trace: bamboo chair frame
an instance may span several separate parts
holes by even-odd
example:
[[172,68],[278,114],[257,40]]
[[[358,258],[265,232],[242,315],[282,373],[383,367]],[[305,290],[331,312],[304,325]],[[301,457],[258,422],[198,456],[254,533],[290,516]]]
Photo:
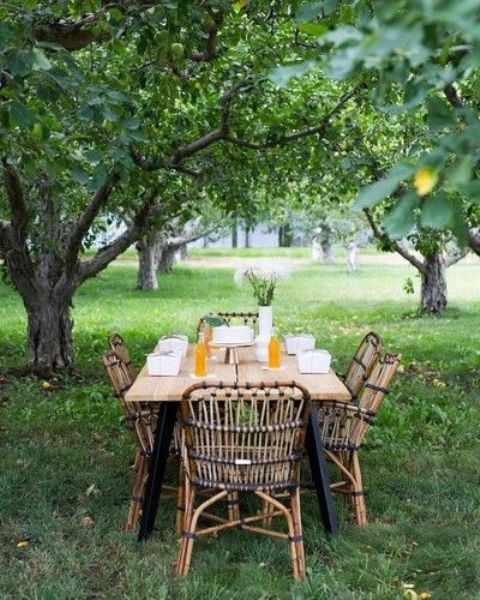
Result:
[[131,379],[131,382],[135,381],[137,373],[131,361],[127,345],[120,334],[114,333],[108,337],[108,345],[113,352],[122,360],[123,364],[127,371]]
[[364,383],[368,378],[376,361],[380,355],[380,351],[382,347],[383,342],[380,336],[371,330],[361,341],[349,366],[345,374],[340,375],[352,398],[355,402],[359,394]]
[[132,385],[131,372],[115,352],[111,351],[102,357],[101,361],[109,378],[115,393],[118,397],[125,417],[127,426],[135,435],[137,448],[133,464],[134,479],[126,526],[126,531],[132,531],[137,526],[143,504],[144,494],[150,466],[150,459],[153,448],[157,417],[156,413],[144,403],[138,411],[139,405],[127,402],[124,397],[125,393]]
[[[293,382],[268,384],[204,383],[191,385],[185,392],[181,407],[181,455],[184,472],[183,483],[185,506],[184,529],[175,572],[180,577],[189,573],[194,540],[198,536],[218,533],[222,530],[233,527],[290,541],[294,578],[305,577],[305,568],[300,505],[300,460],[303,454],[306,429],[311,405],[309,392],[302,386]],[[255,522],[265,519],[265,512],[242,518],[239,511],[234,517],[230,514],[225,518],[207,512],[208,507],[241,492],[251,492],[272,508],[268,518],[283,516],[287,523],[288,533],[256,526]],[[213,493],[195,508],[195,498],[205,489]],[[289,501],[287,506],[272,494],[277,490],[284,490]],[[213,525],[199,529],[198,524],[200,517],[213,521]]]
[[[218,312],[212,313],[226,320],[229,325],[233,319],[237,319],[243,321],[243,324],[248,325],[255,329],[257,325],[259,317],[258,312],[237,312],[239,311],[225,312]],[[205,322],[205,320],[208,315],[205,315],[199,319],[197,327],[197,332],[200,332]]]
[[359,451],[369,428],[374,422],[375,417],[397,371],[401,358],[401,354],[387,354],[382,358],[378,359],[374,365],[371,373],[358,398],[358,404],[336,401],[324,401],[316,403],[323,442],[327,458],[338,467],[342,479],[332,484],[332,491],[348,495],[350,504],[354,511],[357,524],[361,526],[367,525],[367,514],[363,490],[362,477],[359,459]]
[[[259,316],[258,312],[243,312],[233,311],[231,312],[223,312],[211,313],[219,316],[226,320],[228,324],[231,324],[231,321],[236,319],[243,321],[243,325],[249,325],[255,330],[257,327]],[[197,325],[197,333],[201,332],[205,323],[207,315],[200,318]],[[231,349],[227,347],[225,354],[225,361],[226,363],[230,362],[232,355]]]

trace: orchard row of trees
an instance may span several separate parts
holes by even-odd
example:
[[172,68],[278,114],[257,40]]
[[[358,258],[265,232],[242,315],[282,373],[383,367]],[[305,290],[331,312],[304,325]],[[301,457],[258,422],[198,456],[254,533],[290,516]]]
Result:
[[[44,375],[73,367],[71,307],[76,290],[130,246],[137,242],[142,266],[139,287],[155,286],[157,266],[168,269],[175,249],[204,234],[234,213],[252,225],[266,213],[300,210],[324,219],[338,210],[349,212],[359,189],[369,181],[356,200],[383,246],[401,253],[421,272],[424,308],[435,313],[446,306],[444,276],[446,244],[455,236],[461,247],[469,243],[478,252],[477,110],[473,94],[478,76],[478,18],[473,1],[460,9],[456,3],[384,2],[327,0],[310,4],[281,0],[203,0],[193,3],[132,0],[55,3],[31,0],[19,6],[14,3],[0,5],[0,159],[4,185],[0,194],[0,255],[5,275],[22,298],[28,317],[29,362]],[[124,224],[120,234],[106,246],[94,251],[91,244],[106,220]],[[424,258],[405,249],[405,237]]]

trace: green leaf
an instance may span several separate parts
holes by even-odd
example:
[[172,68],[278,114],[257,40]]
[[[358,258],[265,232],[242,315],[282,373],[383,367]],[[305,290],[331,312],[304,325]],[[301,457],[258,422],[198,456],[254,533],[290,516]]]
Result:
[[36,47],[32,49],[33,61],[33,70],[48,70],[52,67],[51,63],[40,48]]
[[461,186],[469,182],[472,178],[473,170],[475,162],[474,156],[467,155],[455,163],[448,174],[448,183],[455,187]]
[[241,12],[241,11],[245,6],[247,4],[247,0],[236,0],[232,5],[233,10],[237,13],[237,14]]
[[88,188],[93,191],[96,190],[104,184],[107,178],[107,171],[105,165],[99,164],[97,167],[93,177],[89,181]]
[[368,185],[361,190],[355,202],[355,208],[358,209],[368,208],[373,206],[393,193],[401,182],[410,176],[415,170],[414,166],[399,163],[388,173],[386,177],[374,183]]
[[303,75],[315,67],[316,62],[312,60],[308,60],[292,65],[275,67],[271,70],[268,77],[273,83],[279,87],[285,87],[291,78]]
[[82,168],[75,166],[72,170],[72,179],[78,183],[82,185],[86,185],[89,181],[89,176]]
[[452,224],[454,215],[454,204],[450,201],[445,193],[441,191],[438,194],[427,197],[424,202],[422,207],[421,220],[422,226],[437,229],[443,229]]
[[474,202],[480,204],[480,181],[477,179],[468,182],[464,184],[458,186],[458,191],[469,201]]
[[455,205],[453,217],[451,225],[451,229],[455,236],[456,236],[458,245],[462,248],[466,248],[469,244],[470,240],[469,229],[466,222],[461,210],[457,205]]
[[135,117],[130,117],[132,118],[126,118],[122,123],[123,126],[127,129],[133,130],[138,129],[141,123],[140,119],[139,119]]
[[427,121],[429,129],[433,132],[436,132],[455,123],[455,119],[452,111],[448,104],[444,100],[437,96],[434,96],[427,99],[427,106],[428,112]]
[[21,127],[31,127],[36,123],[37,119],[33,112],[23,104],[17,101],[12,101],[10,105],[10,112],[11,116],[17,125]]
[[304,23],[299,25],[298,29],[304,33],[318,37],[325,34],[328,30],[328,26],[324,23],[317,23],[310,22]]
[[319,15],[323,10],[324,2],[312,2],[314,3],[309,3],[302,6],[297,10],[295,17],[295,21],[298,23],[303,23],[311,20]]
[[414,209],[419,206],[420,200],[416,193],[411,191],[403,196],[386,218],[384,223],[385,231],[390,238],[395,239],[400,239],[406,236],[413,228],[415,223],[414,216]]

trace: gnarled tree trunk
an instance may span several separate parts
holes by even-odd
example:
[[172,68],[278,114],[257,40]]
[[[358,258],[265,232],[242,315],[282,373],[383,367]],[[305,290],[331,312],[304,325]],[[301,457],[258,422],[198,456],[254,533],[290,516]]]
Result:
[[162,248],[158,262],[158,271],[164,274],[171,272],[174,265],[176,261],[176,255],[177,247],[172,245],[166,244]]
[[188,259],[188,252],[187,243],[183,243],[180,247],[178,251],[179,260],[183,261]]
[[332,241],[332,235],[333,231],[329,225],[323,225],[321,228],[320,238],[320,242],[322,251],[323,261],[326,264],[332,265],[335,261],[334,256]]
[[446,264],[446,261],[443,255],[439,253],[435,253],[430,255],[425,256],[423,263],[424,268],[421,273],[421,309],[426,312],[433,313],[440,313],[446,308],[447,304]]
[[70,305],[72,298],[66,291],[62,299],[50,294],[42,294],[25,301],[28,319],[28,346],[29,360],[38,372],[45,376],[50,376],[57,371],[69,370],[73,367],[74,359],[72,337],[73,321],[70,314]]
[[137,243],[137,247],[139,263],[137,282],[137,288],[140,290],[158,290],[157,268],[162,253],[163,245],[163,236],[157,233],[152,236],[146,236]]

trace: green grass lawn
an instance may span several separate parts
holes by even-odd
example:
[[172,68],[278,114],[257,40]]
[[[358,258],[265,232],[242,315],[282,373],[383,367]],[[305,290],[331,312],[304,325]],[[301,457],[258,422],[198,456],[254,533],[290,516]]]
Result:
[[[480,267],[478,263],[456,265],[449,272],[450,309],[440,318],[413,318],[418,298],[403,293],[404,278],[411,276],[417,289],[420,285],[409,266],[366,266],[354,275],[346,275],[344,267],[302,266],[279,290],[274,309],[280,332],[307,330],[316,334],[319,346],[329,348],[341,370],[365,332],[373,328],[383,336],[386,348],[404,353],[404,370],[383,406],[362,455],[369,526],[361,530],[350,524],[341,498],[336,498],[342,533],[331,541],[324,536],[314,496],[305,496],[303,506],[308,580],[293,584],[287,543],[234,531],[196,543],[191,573],[185,580],[174,580],[171,575],[178,546],[172,527],[174,503],[162,503],[154,537],[138,546],[135,535],[124,533],[131,477],[129,467],[134,445],[99,364],[108,333],[118,330],[127,338],[135,362],[140,365],[161,334],[186,331],[193,338],[197,317],[209,310],[255,308],[248,290],[233,287],[232,270],[179,267],[161,281],[161,290],[146,294],[135,290],[136,270],[129,262],[118,263],[82,287],[75,299],[74,315],[78,376],[52,383],[54,392],[46,392],[36,378],[16,379],[7,371],[25,362],[25,317],[20,299],[8,288],[0,284],[0,371],[7,373],[0,381],[0,598],[71,599],[123,598],[238,599],[403,599],[403,583],[413,584],[417,591],[430,591],[435,599],[480,599],[480,285]],[[26,549],[16,545],[25,536],[31,539]]]

